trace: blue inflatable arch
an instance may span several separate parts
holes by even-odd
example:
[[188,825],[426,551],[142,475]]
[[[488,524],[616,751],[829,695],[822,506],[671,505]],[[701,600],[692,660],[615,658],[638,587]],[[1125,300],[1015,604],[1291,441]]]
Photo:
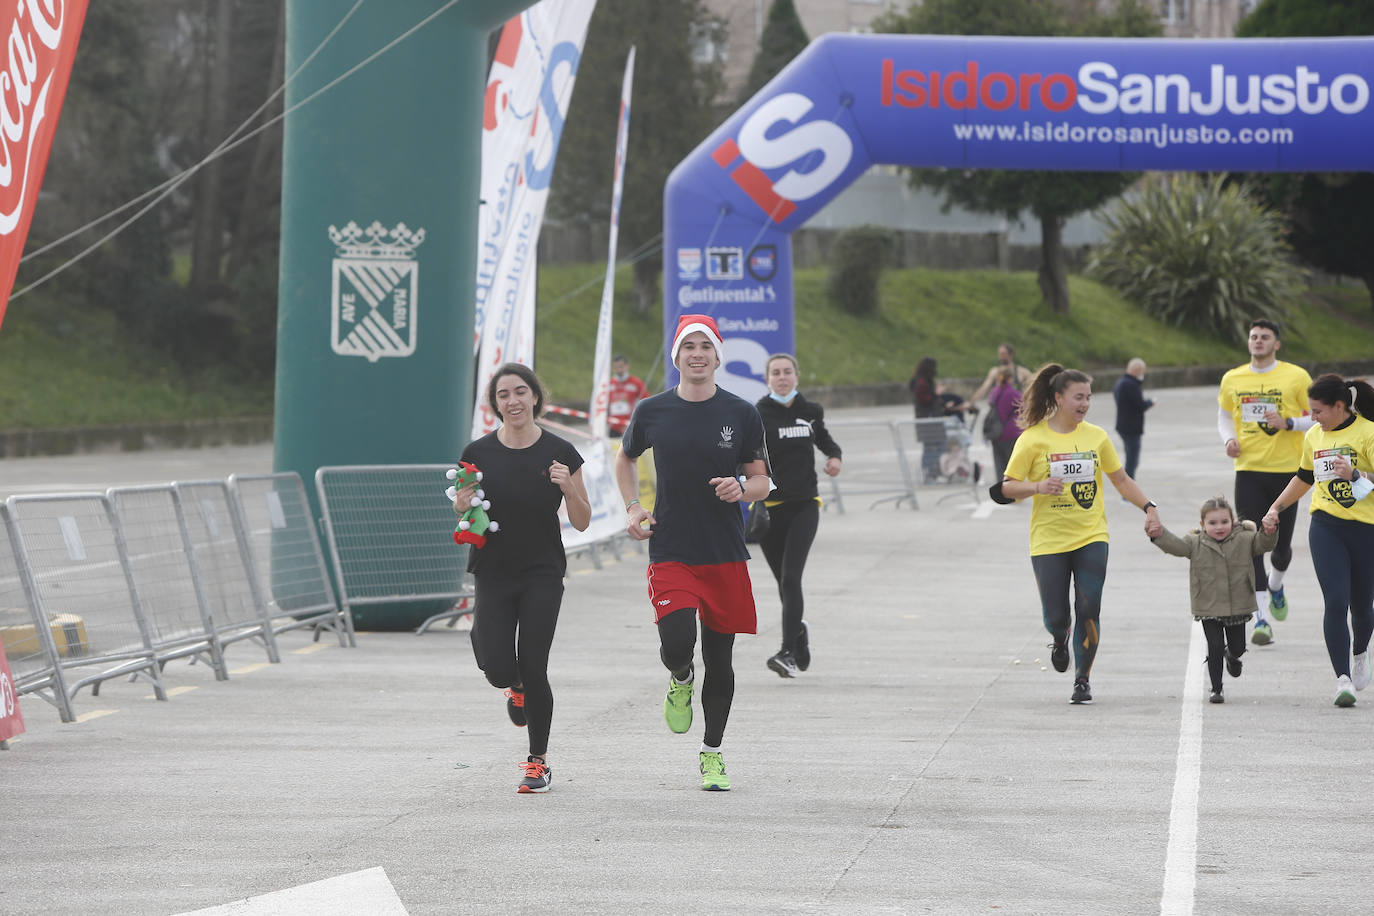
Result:
[[680,313],[715,314],[726,341],[722,385],[750,399],[763,395],[762,370],[767,353],[794,350],[791,234],[874,163],[935,167],[1083,170],[1374,171],[1374,38],[1251,40],[1080,39],[831,34],[818,39],[674,169],[665,186],[664,267],[664,336],[670,341]]

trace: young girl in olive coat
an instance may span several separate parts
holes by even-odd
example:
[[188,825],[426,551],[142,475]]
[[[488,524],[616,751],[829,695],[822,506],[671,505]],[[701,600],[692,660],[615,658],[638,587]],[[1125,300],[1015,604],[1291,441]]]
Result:
[[1252,521],[1237,523],[1232,508],[1225,497],[1208,499],[1201,507],[1201,527],[1180,538],[1159,524],[1147,533],[1154,544],[1166,553],[1190,559],[1191,612],[1202,624],[1208,647],[1207,663],[1212,689],[1210,703],[1223,703],[1222,680],[1223,661],[1232,677],[1238,677],[1243,669],[1240,657],[1246,650],[1245,625],[1256,610],[1253,557],[1272,550],[1277,540],[1277,527],[1268,532],[1257,529]]

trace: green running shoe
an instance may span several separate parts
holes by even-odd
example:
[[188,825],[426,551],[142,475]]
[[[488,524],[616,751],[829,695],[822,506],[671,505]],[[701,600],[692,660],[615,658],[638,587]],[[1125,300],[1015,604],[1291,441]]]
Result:
[[687,732],[691,727],[693,715],[691,703],[694,689],[694,682],[679,684],[670,673],[670,681],[664,704],[664,718],[671,731],[679,734]]
[[699,756],[700,768],[702,775],[702,789],[708,791],[729,791],[731,786],[729,778],[725,771],[722,754],[718,752],[701,752]]
[[1257,645],[1266,645],[1273,642],[1272,628],[1268,622],[1262,620],[1256,622],[1252,632],[1251,641]]
[[1288,605],[1284,591],[1282,587],[1275,590],[1270,590],[1269,612],[1274,619],[1278,621],[1284,621],[1288,614]]

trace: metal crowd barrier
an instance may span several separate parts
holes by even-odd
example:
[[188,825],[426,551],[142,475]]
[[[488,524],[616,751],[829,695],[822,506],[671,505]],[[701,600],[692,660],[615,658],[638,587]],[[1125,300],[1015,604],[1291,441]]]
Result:
[[[103,493],[76,493],[59,495],[10,496],[6,502],[14,559],[26,590],[35,633],[43,643],[49,660],[42,670],[19,677],[18,692],[35,692],[56,704],[65,721],[74,720],[70,700],[81,687],[91,685],[94,695],[103,681],[126,675],[148,678],[158,699],[166,699],[159,658],[144,615],[122,531],[110,499]],[[63,673],[68,669],[99,669],[68,684]],[[59,650],[51,627],[62,626],[65,645]]]
[[179,495],[174,484],[148,486],[111,488],[106,493],[123,534],[132,577],[149,635],[161,666],[171,659],[187,656],[211,665],[219,681],[229,679],[223,655],[224,642],[215,627]]
[[75,721],[72,699],[87,684],[97,696],[102,682],[121,676],[151,680],[157,699],[167,699],[161,672],[169,660],[185,657],[208,664],[220,681],[229,677],[223,654],[229,644],[248,639],[261,644],[272,662],[280,660],[275,634],[298,627],[335,630],[342,645],[351,635],[335,603],[299,475],[277,474],[108,489],[105,493],[10,496],[0,507],[6,532],[0,540],[0,622],[18,693],[32,693],[55,705],[64,721]]
[[342,613],[351,618],[356,607],[447,601],[450,607],[421,623],[419,633],[441,619],[455,619],[469,610],[456,608],[458,601],[475,595],[470,578],[465,572],[468,548],[456,548],[451,536],[457,519],[443,492],[449,484],[444,474],[453,464],[418,464],[410,465],[369,465],[320,467],[316,472],[315,483]]
[[[977,499],[980,476],[975,470],[979,465],[973,445],[975,437],[972,430],[959,431],[945,418],[906,418],[894,420],[848,420],[826,421],[844,451],[843,471],[839,477],[821,477],[829,483],[830,492],[827,503],[843,515],[847,496],[861,495],[873,498],[870,509],[889,502],[898,507],[908,504],[913,511],[919,509],[918,491],[922,488],[942,488],[948,491],[936,501],[972,494]],[[968,473],[947,477],[941,473],[938,458],[946,454],[955,439],[966,454]],[[931,458],[927,464],[926,449]]]
[[849,495],[875,496],[870,509],[889,501],[899,508],[906,502],[914,510],[919,508],[916,493],[916,482],[898,426],[899,421],[850,419],[826,422],[845,452],[841,477],[828,477],[831,489],[830,501],[840,513],[844,513],[844,496]]
[[313,627],[316,641],[323,630],[333,630],[342,646],[356,646],[352,617],[339,608],[326,568],[311,509],[300,477],[295,472],[257,475],[231,475],[226,481],[244,538],[245,554],[252,581],[257,583],[273,635],[297,628]]
[[184,506],[191,544],[199,567],[215,627],[223,644],[248,639],[261,644],[270,663],[280,663],[280,656],[265,599],[250,570],[247,543],[231,505],[227,484],[222,480],[199,480],[173,483]]

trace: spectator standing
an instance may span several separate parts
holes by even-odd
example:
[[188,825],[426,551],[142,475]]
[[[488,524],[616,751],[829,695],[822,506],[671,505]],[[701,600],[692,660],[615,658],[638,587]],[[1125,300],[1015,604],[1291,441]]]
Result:
[[622,436],[637,403],[641,400],[649,396],[649,390],[643,381],[630,373],[628,359],[623,355],[618,355],[613,358],[612,367],[612,376],[609,388],[608,415],[609,434],[614,437]]
[[1154,405],[1154,401],[1143,396],[1143,382],[1147,367],[1143,359],[1137,357],[1130,360],[1124,373],[1115,384],[1113,391],[1116,408],[1115,428],[1123,442],[1124,459],[1123,463],[1126,474],[1135,480],[1141,450],[1145,412]]
[[988,395],[989,406],[988,410],[997,416],[1001,427],[999,434],[990,440],[994,466],[994,482],[1002,479],[1016,441],[1022,431],[1018,421],[1022,395],[1021,390],[1015,384],[1015,369],[1010,366],[1000,366],[994,385]]
[[922,455],[921,464],[924,481],[936,480],[940,474],[940,459],[946,444],[946,435],[943,421],[944,406],[939,397],[936,377],[938,368],[937,362],[933,357],[927,356],[920,360],[907,386],[912,398],[916,422],[916,438],[922,445]]
[[1013,372],[1012,383],[1018,391],[1024,391],[1030,384],[1034,374],[1026,367],[1015,362],[1015,348],[1007,342],[998,346],[998,363],[989,369],[983,382],[968,400],[977,402],[987,395],[997,380],[1001,369],[1009,367]]

